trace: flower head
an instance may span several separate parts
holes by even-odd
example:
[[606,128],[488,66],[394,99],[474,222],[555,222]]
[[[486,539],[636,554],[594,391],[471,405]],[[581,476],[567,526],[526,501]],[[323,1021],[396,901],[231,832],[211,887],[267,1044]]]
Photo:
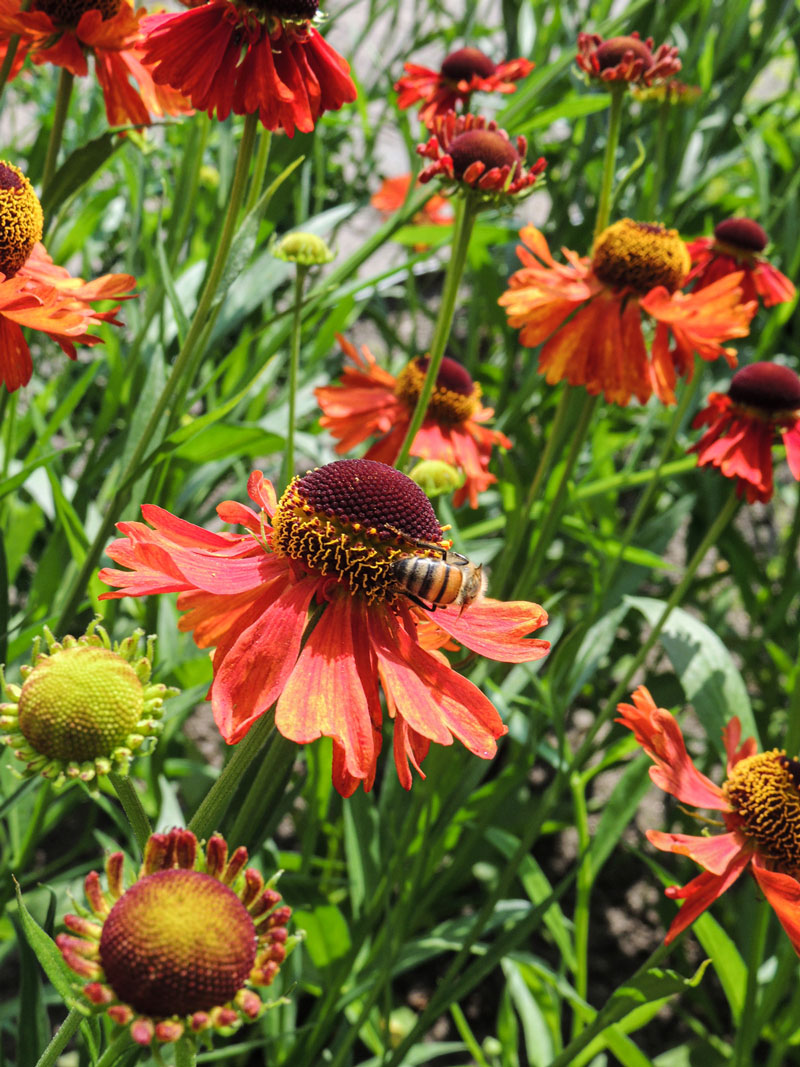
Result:
[[210,0],[192,6],[187,11],[149,16],[142,24],[146,35],[142,48],[145,61],[152,66],[155,83],[172,87],[189,98],[194,106],[223,121],[232,111],[237,114],[258,114],[261,124],[270,131],[281,128],[291,137],[296,129],[309,133],[324,111],[335,110],[356,99],[356,88],[349,75],[349,65],[322,37],[312,23],[319,5],[317,0],[252,0],[235,4],[227,0]]
[[81,992],[90,1004],[130,1031],[132,1039],[140,1045],[177,1041],[184,1033],[203,1034],[216,1030],[228,1033],[255,1019],[268,1007],[253,987],[268,987],[274,980],[292,942],[285,929],[291,909],[278,905],[281,897],[256,869],[247,867],[248,853],[242,846],[229,855],[227,843],[218,834],[211,837],[203,854],[190,830],[151,835],[145,847],[143,864],[134,883],[126,889],[123,883],[123,853],[112,853],[106,861],[107,891],[103,891],[97,871],[85,878],[85,894],[90,907],[63,919],[70,933],[58,935],[56,942],[68,966],[83,979],[90,979]]
[[541,157],[526,171],[527,140],[519,135],[513,144],[506,131],[498,127],[497,123],[472,114],[458,116],[452,111],[435,118],[432,126],[433,134],[425,145],[417,145],[417,153],[433,161],[420,173],[419,180],[424,184],[438,177],[448,193],[467,192],[488,204],[501,204],[529,195],[538,177],[546,167],[546,161]]
[[130,275],[105,275],[89,283],[71,276],[65,269],[55,266],[41,243],[43,220],[41,207],[29,180],[17,167],[0,161],[0,378],[10,392],[27,384],[32,374],[31,354],[20,327],[25,326],[42,332],[54,339],[72,360],[76,358],[75,344],[96,345],[103,340],[87,332],[89,327],[104,321],[121,325],[114,317],[118,308],[100,313],[91,307],[96,301],[131,298],[127,292],[136,282]]
[[793,300],[796,294],[794,284],[761,254],[768,242],[767,234],[757,222],[744,216],[723,220],[714,227],[714,237],[700,238],[687,244],[693,266],[688,280],[695,280],[695,288],[701,288],[733,272],[744,272],[741,283],[744,300],[757,300],[760,296],[766,307]]
[[[302,744],[326,735],[333,739],[333,780],[340,793],[350,795],[360,783],[371,788],[381,743],[381,689],[394,725],[394,756],[401,784],[410,789],[410,765],[419,769],[431,741],[449,746],[455,737],[478,756],[491,759],[506,728],[488,698],[451,668],[439,650],[453,638],[477,653],[513,663],[545,656],[549,644],[526,636],[547,621],[540,606],[523,602],[507,603],[481,598],[459,606],[456,597],[463,580],[476,578],[468,559],[446,556],[450,546],[424,492],[400,471],[375,461],[360,459],[334,462],[294,479],[279,502],[261,472],[251,474],[247,490],[258,511],[231,501],[217,507],[221,519],[245,526],[245,534],[213,533],[179,519],[155,506],[142,507],[147,523],[119,523],[124,538],[110,545],[108,555],[129,570],[103,570],[100,578],[117,589],[106,597],[178,591],[182,630],[192,630],[200,647],[216,646],[210,697],[217,725],[228,743],[239,742],[256,720],[275,704],[275,723],[283,736]],[[418,559],[421,572],[409,583],[409,563]]]
[[[634,395],[644,404],[653,392],[665,403],[673,403],[677,375],[692,376],[694,353],[709,361],[723,355],[732,366],[737,362],[734,349],[722,347],[725,340],[746,335],[757,305],[741,302],[740,274],[729,275],[703,290],[687,294],[681,291],[690,267],[688,250],[676,231],[657,224],[622,219],[605,229],[597,239],[590,259],[565,249],[566,266],[554,261],[543,234],[531,225],[519,232],[524,245],[517,250],[524,267],[511,276],[509,288],[498,302],[506,307],[510,325],[521,329],[520,341],[531,348],[546,341],[539,355],[539,368],[551,385],[565,378],[571,385],[584,385],[591,394],[603,393],[608,402],[626,405]],[[655,327],[649,353],[642,325],[653,322]]]
[[790,470],[795,479],[800,481],[800,379],[794,371],[784,365],[762,362],[743,367],[733,377],[727,394],[711,393],[706,407],[694,418],[693,427],[709,426],[703,436],[689,451],[698,452],[698,466],[713,465],[726,477],[736,479],[738,496],[745,496],[749,502],[770,500],[773,492],[772,446],[778,436],[783,440]]
[[679,726],[669,712],[656,706],[648,690],[641,685],[633,694],[633,704],[618,704],[619,722],[633,731],[637,741],[654,762],[649,774],[656,785],[684,804],[720,812],[725,832],[714,836],[696,836],[648,830],[647,838],[656,848],[693,858],[705,871],[686,885],[666,888],[668,898],[685,900],[667,933],[667,944],[685,929],[748,868],[787,932],[795,951],[800,955],[800,787],[800,762],[777,749],[759,754],[752,738],[740,745],[741,728],[738,718],[732,718],[723,731],[727,760],[727,779],[720,788],[699,771],[688,755]]
[[275,257],[286,262],[291,262],[306,268],[323,265],[331,261],[335,258],[334,254],[323,239],[315,234],[296,231],[282,237],[272,248],[272,252]]
[[[353,344],[337,334],[341,347],[352,366],[346,366],[339,385],[316,388],[315,394],[323,412],[321,425],[339,440],[335,451],[344,454],[371,436],[380,435],[380,439],[366,452],[366,458],[392,464],[399,454],[427,371],[428,357],[415,357],[396,378],[379,366],[369,349],[363,345],[361,356]],[[463,366],[453,359],[444,357],[425,419],[411,446],[411,455],[425,459],[440,460],[464,472],[465,481],[455,494],[454,501],[456,507],[468,499],[472,507],[477,507],[479,494],[497,480],[488,470],[492,447],[511,448],[511,443],[505,435],[484,425],[495,413],[481,404],[481,390]]]
[[582,32],[578,35],[576,63],[589,77],[601,84],[624,81],[632,84],[649,86],[673,77],[681,68],[677,47],[662,44],[653,52],[653,38],[642,40],[637,32],[604,40],[600,35]]
[[39,638],[35,640],[32,664],[21,668],[22,686],[8,684],[0,672],[0,685],[8,702],[0,705],[0,740],[13,747],[15,756],[26,763],[25,776],[40,774],[58,785],[75,778],[88,782],[112,771],[125,776],[133,753],[139,751],[145,739],[159,735],[164,700],[179,691],[150,681],[155,637],[148,637],[144,655],[140,655],[141,630],[113,646],[104,628],[95,620],[79,639],[67,636],[59,643],[45,627],[47,652],[42,652]]
[[25,9],[22,0],[0,0],[0,56],[4,55],[11,36],[19,36],[19,43],[10,77],[17,75],[27,54],[37,64],[50,63],[64,68],[76,76],[86,76],[88,72],[87,56],[94,56],[96,75],[102,89],[108,121],[113,126],[129,124],[148,125],[154,116],[191,112],[190,106],[180,94],[156,85],[138,49],[142,36],[140,24],[144,11],[135,12],[130,0],[36,0]]
[[460,103],[467,110],[472,93],[477,91],[486,92],[513,93],[516,89],[515,82],[529,75],[535,65],[522,57],[497,65],[477,47],[465,47],[448,54],[438,71],[413,63],[405,63],[406,74],[393,86],[399,95],[397,103],[400,109],[406,109],[421,101],[419,116],[422,123],[430,129],[435,118],[457,108]]

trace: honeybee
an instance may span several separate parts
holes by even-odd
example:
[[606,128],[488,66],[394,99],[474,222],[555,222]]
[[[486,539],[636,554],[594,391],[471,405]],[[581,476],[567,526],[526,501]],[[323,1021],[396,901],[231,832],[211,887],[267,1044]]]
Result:
[[413,555],[402,556],[393,562],[391,570],[393,578],[402,592],[420,606],[428,609],[453,605],[460,607],[461,612],[482,595],[486,582],[481,565],[476,565],[462,554],[444,549],[437,545],[418,541],[419,546],[440,552],[440,557]]

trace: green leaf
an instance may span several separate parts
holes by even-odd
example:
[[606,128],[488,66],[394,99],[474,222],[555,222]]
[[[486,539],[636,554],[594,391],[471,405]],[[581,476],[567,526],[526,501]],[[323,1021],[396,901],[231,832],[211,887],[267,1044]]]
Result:
[[35,921],[25,905],[18,885],[15,882],[15,887],[21,923],[25,937],[50,981],[66,1004],[71,1007],[75,1002],[75,979],[73,973],[67,965],[54,942]]
[[175,449],[174,455],[189,462],[199,464],[230,458],[241,455],[266,455],[278,451],[284,445],[284,438],[278,434],[268,433],[257,426],[249,426],[225,424],[217,424],[204,427],[200,432],[186,440]]
[[304,947],[315,966],[322,970],[347,954],[352,946],[347,923],[339,908],[331,904],[317,906],[313,911],[301,910],[293,911],[293,919],[296,929],[305,929],[306,937]]
[[107,132],[72,152],[54,174],[53,178],[41,200],[42,208],[45,218],[53,214],[57,207],[87,184],[124,142],[124,138],[117,132]]

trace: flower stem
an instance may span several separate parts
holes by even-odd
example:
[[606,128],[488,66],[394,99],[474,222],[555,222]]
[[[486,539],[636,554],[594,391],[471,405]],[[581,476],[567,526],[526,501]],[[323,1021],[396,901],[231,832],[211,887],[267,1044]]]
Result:
[[46,193],[54,175],[63,136],[63,132],[71,96],[74,79],[73,74],[66,69],[61,67],[52,124],[48,144],[41,185],[42,195]]
[[301,331],[303,304],[303,293],[308,267],[297,262],[296,268],[293,315],[291,333],[289,379],[288,422],[286,445],[283,464],[283,476],[282,483],[284,488],[288,485],[294,475],[294,443],[296,423],[296,400],[301,337]]
[[672,611],[682,600],[700,564],[710,548],[714,546],[740,504],[734,484],[726,504],[719,513],[687,566],[683,579],[675,588],[666,603],[660,617],[631,663],[623,678],[614,689],[586,735],[572,763],[573,768],[579,768],[590,753],[592,742],[601,726],[615,713],[617,703],[622,696],[627,694],[631,680],[655,645]]
[[85,1016],[78,1008],[72,1008],[64,1021],[58,1029],[40,1058],[37,1062],[36,1067],[53,1067],[57,1062],[66,1045],[78,1029]]
[[231,758],[193,816],[188,827],[199,838],[208,838],[219,826],[221,820],[239,786],[242,776],[247,768],[260,753],[274,727],[274,709],[271,709],[256,721],[243,740],[236,745]]
[[744,1002],[738,1024],[731,1067],[749,1067],[753,1062],[752,1053],[760,1031],[760,1022],[757,1008],[758,986],[758,973],[763,960],[766,937],[770,919],[771,908],[766,900],[761,900],[758,905],[756,918],[752,929],[748,957],[747,978]]
[[645,208],[644,217],[655,219],[658,212],[664,175],[665,174],[666,150],[671,104],[668,92],[666,97],[660,104],[658,110],[655,149],[655,157],[652,172],[652,184]]
[[116,1063],[122,1052],[129,1048],[133,1044],[128,1027],[119,1031],[115,1036],[103,1054],[96,1062],[95,1067],[112,1067]]
[[610,87],[610,104],[607,139],[604,156],[602,181],[594,233],[595,238],[609,225],[615,170],[616,153],[619,142],[623,101],[627,88],[626,81]]
[[442,297],[429,354],[429,362],[425,379],[404,440],[395,464],[401,471],[407,466],[413,441],[423,422],[436,381],[451,329],[459,287],[466,261],[469,244],[478,209],[477,203],[468,195],[457,200],[450,258],[447,269]]
[[[573,937],[576,965],[574,980],[575,991],[582,999],[586,999],[588,988],[588,969],[590,898],[593,880],[593,864],[584,861],[579,867],[576,879],[576,901],[574,911],[574,932]],[[585,784],[580,775],[574,772],[570,779],[570,789],[572,794],[575,825],[578,835],[578,845],[579,855],[583,855],[589,849],[591,842],[586,801]],[[585,1021],[577,1010],[572,1017],[572,1039],[576,1038],[584,1027]]]
[[195,350],[205,327],[229,254],[243,197],[255,140],[258,118],[254,114],[246,116],[235,174],[230,193],[227,213],[213,263],[185,339],[165,386],[127,463],[117,480],[118,488],[106,508],[104,517],[78,574],[68,590],[56,624],[56,631],[62,631],[81,601],[90,576],[96,565],[106,541],[129,498],[132,484],[142,458],[153,447],[163,415],[171,403],[178,409],[194,373],[197,361],[202,355],[202,346]]
[[261,194],[270,154],[272,138],[272,132],[265,128],[260,132],[259,142],[248,194],[244,206],[244,213],[248,214],[252,210]]
[[152,832],[152,828],[148,817],[143,807],[139,796],[130,778],[112,772],[107,776],[119,799],[140,850],[144,852],[145,845]]

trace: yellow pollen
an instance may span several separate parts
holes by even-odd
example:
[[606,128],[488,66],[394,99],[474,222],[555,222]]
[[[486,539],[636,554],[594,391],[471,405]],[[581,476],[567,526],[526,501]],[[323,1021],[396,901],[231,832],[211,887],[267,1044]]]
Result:
[[17,167],[5,162],[0,162],[0,272],[7,277],[13,277],[26,261],[36,242],[40,240],[43,232],[43,215],[39,201],[28,179]]
[[[471,419],[480,408],[481,386],[474,382],[471,394],[465,395],[437,383],[431,395],[426,417],[444,425],[456,425]],[[425,367],[420,365],[417,359],[410,361],[397,378],[395,389],[395,395],[404,402],[411,412],[414,409],[425,379]]]
[[623,219],[606,228],[596,239],[592,257],[594,272],[604,282],[614,287],[632,289],[635,293],[643,295],[658,286],[665,286],[671,293],[679,288],[691,268],[691,260],[686,246],[676,230],[668,229],[657,223],[641,223],[628,219]]
[[741,831],[755,841],[760,851],[785,873],[797,876],[800,867],[800,763],[787,757],[784,752],[777,749],[749,757],[737,763],[723,787],[725,795],[742,822]]

